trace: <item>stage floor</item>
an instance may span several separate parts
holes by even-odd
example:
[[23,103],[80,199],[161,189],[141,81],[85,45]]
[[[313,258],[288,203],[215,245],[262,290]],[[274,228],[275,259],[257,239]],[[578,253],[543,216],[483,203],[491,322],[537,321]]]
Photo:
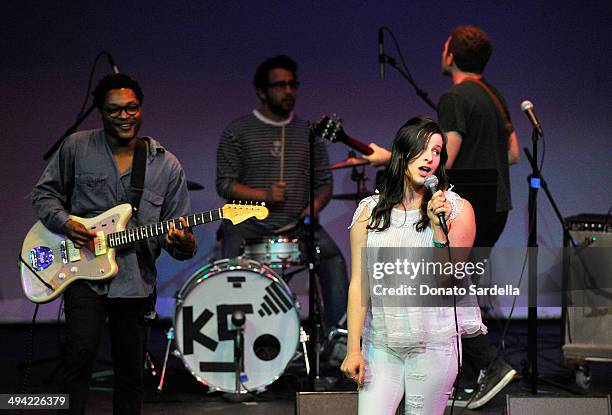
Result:
[[[273,415],[294,413],[296,391],[306,390],[307,379],[303,365],[299,360],[291,364],[286,372],[263,393],[254,396],[251,401],[240,403],[227,402],[220,392],[210,393],[184,367],[181,360],[171,356],[163,394],[157,393],[158,378],[147,374],[147,386],[143,413],[180,415],[201,414],[258,414]],[[34,330],[32,355],[34,362],[28,373],[25,367],[29,352],[30,325],[14,325],[6,324],[0,326],[1,336],[4,340],[0,346],[0,360],[3,373],[0,377],[0,393],[16,393],[22,391],[25,379],[28,393],[41,393],[55,389],[59,354],[62,333],[60,326],[52,324],[37,325]],[[590,363],[592,383],[588,390],[579,389],[575,384],[573,368],[564,365],[560,346],[559,321],[539,321],[539,369],[542,377],[563,386],[566,390],[542,383],[539,389],[542,396],[567,396],[573,393],[579,396],[599,396],[612,393],[612,372],[608,363]],[[112,414],[112,374],[110,370],[108,341],[105,337],[100,351],[88,407],[88,414]],[[510,325],[505,343],[505,358],[521,373],[527,358],[526,345],[526,321],[513,321]],[[455,408],[454,414],[501,414],[505,405],[506,395],[529,395],[529,385],[521,379],[509,385],[488,404],[476,411]],[[153,325],[149,350],[150,355],[160,370],[166,344],[165,332],[170,325],[170,321],[158,321]],[[354,390],[354,386],[344,380],[334,381],[341,376],[336,366],[325,365],[322,374],[330,379],[331,390]],[[498,339],[504,323],[492,320],[488,324],[492,338]]]

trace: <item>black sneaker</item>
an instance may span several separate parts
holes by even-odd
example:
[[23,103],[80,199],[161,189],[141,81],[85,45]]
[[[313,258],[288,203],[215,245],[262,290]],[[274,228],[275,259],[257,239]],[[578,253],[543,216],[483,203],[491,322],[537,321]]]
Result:
[[481,371],[481,376],[479,376],[478,387],[471,401],[467,405],[468,409],[475,409],[484,405],[492,399],[496,395],[507,385],[514,379],[518,377],[518,372],[504,361],[500,360],[493,363],[489,369]]
[[[457,391],[457,396],[454,402],[454,407],[465,407],[473,401],[476,390],[468,388],[460,388],[458,392]],[[454,388],[447,403],[447,406],[451,406],[453,404]]]

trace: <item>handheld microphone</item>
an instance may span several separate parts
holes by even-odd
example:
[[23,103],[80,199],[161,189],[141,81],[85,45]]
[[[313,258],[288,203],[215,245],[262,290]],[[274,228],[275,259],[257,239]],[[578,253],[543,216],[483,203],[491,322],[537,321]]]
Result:
[[380,79],[384,81],[384,66],[385,62],[384,45],[384,41],[383,28],[381,27],[378,32],[378,57],[380,69]]
[[[437,191],[438,181],[437,177],[434,175],[427,175],[424,181],[424,186],[430,191],[432,195]],[[448,228],[445,219],[445,215],[443,211],[437,214],[440,221],[441,226],[444,233],[448,239]]]
[[524,100],[521,104],[521,110],[526,114],[534,128],[540,136],[543,135],[542,127],[533,109],[533,103],[528,100]]
[[106,55],[110,65],[114,74],[119,74],[120,72],[118,66],[116,65],[114,60],[112,56],[109,52],[105,52],[105,56]]

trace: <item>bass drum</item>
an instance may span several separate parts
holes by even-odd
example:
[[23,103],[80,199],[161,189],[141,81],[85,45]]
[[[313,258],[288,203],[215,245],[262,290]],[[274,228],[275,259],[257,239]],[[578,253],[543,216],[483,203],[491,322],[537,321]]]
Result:
[[244,328],[244,371],[241,376],[242,392],[263,390],[283,373],[296,352],[299,340],[300,328],[299,311],[289,287],[269,268],[255,261],[243,258],[220,260],[206,265],[194,273],[181,289],[177,297],[174,317],[175,343],[186,366],[197,380],[213,389],[228,392],[235,392],[234,338],[235,334],[231,324],[232,313],[237,310],[243,311],[246,317]]

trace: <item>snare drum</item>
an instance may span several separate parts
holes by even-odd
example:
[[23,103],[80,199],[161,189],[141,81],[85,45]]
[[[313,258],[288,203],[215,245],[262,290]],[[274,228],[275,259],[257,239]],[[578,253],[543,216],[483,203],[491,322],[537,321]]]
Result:
[[247,257],[267,265],[273,268],[285,268],[296,265],[302,264],[301,255],[300,243],[298,238],[285,236],[278,236],[274,237],[252,238],[245,241],[243,255]]
[[181,289],[177,297],[174,319],[176,345],[186,366],[197,380],[213,389],[228,392],[235,392],[234,338],[235,334],[231,326],[231,314],[237,310],[244,311],[246,318],[244,329],[244,371],[241,377],[243,387],[248,391],[260,391],[279,377],[294,356],[299,342],[300,324],[298,307],[288,286],[268,267],[250,259],[239,258],[231,260],[225,259],[206,265],[194,273]]

